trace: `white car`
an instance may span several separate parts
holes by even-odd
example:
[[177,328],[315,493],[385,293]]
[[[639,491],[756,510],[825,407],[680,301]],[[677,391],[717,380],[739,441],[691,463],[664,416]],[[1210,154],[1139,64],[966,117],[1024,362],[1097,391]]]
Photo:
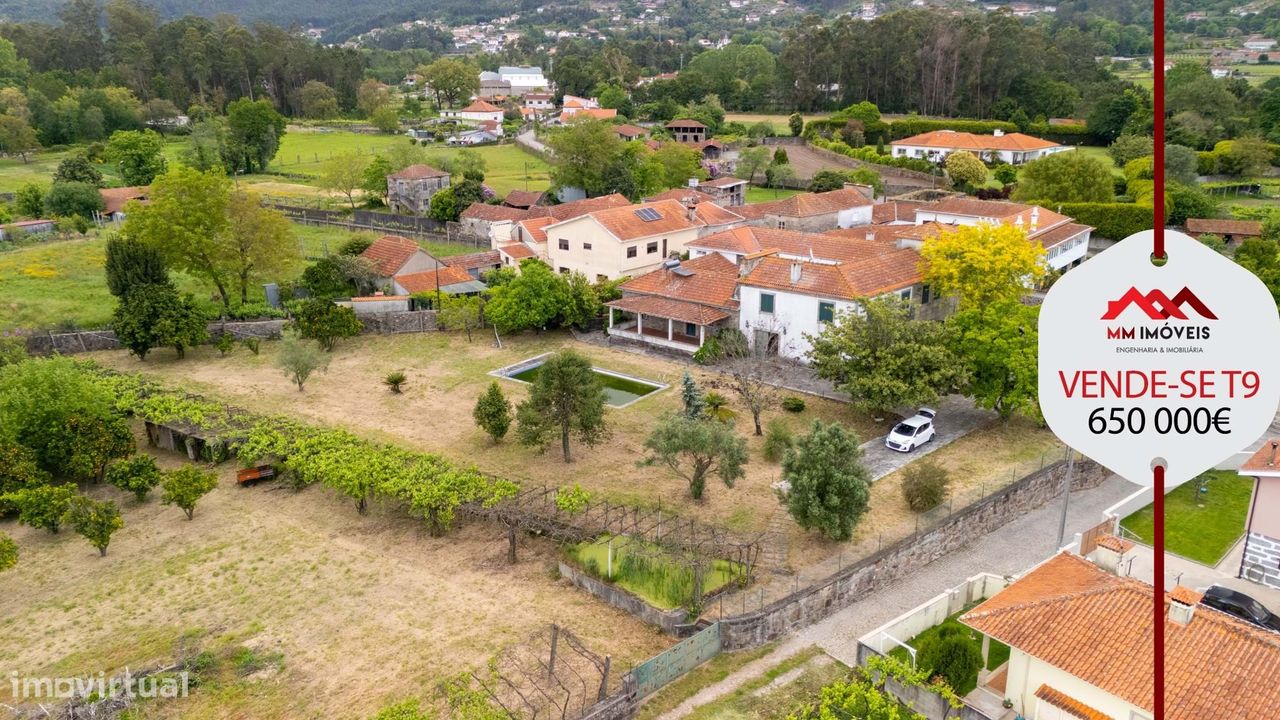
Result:
[[934,420],[937,411],[930,408],[920,408],[916,415],[906,419],[896,425],[887,436],[885,443],[889,449],[901,452],[909,452],[933,439],[935,435]]

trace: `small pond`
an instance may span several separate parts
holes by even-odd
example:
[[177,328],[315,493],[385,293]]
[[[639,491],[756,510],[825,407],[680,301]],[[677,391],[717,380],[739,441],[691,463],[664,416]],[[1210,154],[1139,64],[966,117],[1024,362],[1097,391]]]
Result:
[[[623,408],[650,394],[669,387],[665,384],[642,379],[596,367],[592,371],[599,377],[606,394],[606,404],[615,408]],[[495,371],[491,374],[527,383],[532,383],[540,370],[546,355],[542,355]]]

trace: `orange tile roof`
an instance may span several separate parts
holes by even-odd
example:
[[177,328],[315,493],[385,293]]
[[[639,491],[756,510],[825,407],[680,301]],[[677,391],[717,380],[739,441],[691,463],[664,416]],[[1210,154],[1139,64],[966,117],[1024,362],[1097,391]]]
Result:
[[647,136],[649,133],[648,129],[629,124],[621,124],[613,127],[614,132],[620,136],[632,138]]
[[985,151],[993,150],[1018,151],[1038,150],[1059,147],[1057,143],[1016,132],[999,135],[983,135],[947,130],[936,130],[897,140],[889,144],[894,145]]
[[605,304],[609,307],[698,325],[707,325],[728,318],[730,313],[698,304],[652,296],[637,295],[626,297]]
[[1185,586],[1179,585],[1167,594],[1170,600],[1186,605],[1193,606],[1198,605],[1203,597],[1203,594]]
[[381,277],[392,277],[403,267],[416,252],[423,252],[418,244],[409,238],[393,235],[385,235],[373,242],[361,255],[372,263]]
[[734,187],[746,184],[746,180],[731,176],[722,176],[702,182],[701,181],[700,186],[704,186],[722,188]]
[[496,106],[481,99],[477,99],[459,112],[482,112],[486,113],[497,112],[503,112],[502,108]]
[[911,201],[890,201],[874,205],[872,212],[872,222],[878,224],[894,222],[915,222],[915,209],[922,206],[926,203]]
[[433,292],[437,289],[437,276],[441,288],[474,280],[464,268],[444,266],[437,269],[397,275],[393,279],[410,294]]
[[775,250],[786,255],[835,262],[853,261],[888,252],[897,248],[884,243],[869,242],[855,234],[850,236],[839,236],[751,226],[740,226],[685,243],[690,247],[735,253],[741,255],[752,255],[769,250]]
[[785,199],[763,203],[756,203],[739,206],[736,211],[748,218],[760,218],[770,215],[800,218],[835,213],[841,210],[873,204],[861,191],[849,187],[822,193],[801,193]]
[[1264,476],[1280,475],[1280,437],[1264,443],[1250,458],[1243,463],[1239,470],[1239,474],[1247,476],[1257,475]]
[[542,191],[533,191],[511,190],[506,196],[503,201],[508,206],[520,208],[528,208],[540,201],[543,195]]
[[520,221],[519,224],[534,242],[547,243],[547,237],[545,231],[545,227],[558,222],[554,217],[544,216],[545,217],[530,218]]
[[1028,238],[1041,244],[1045,249],[1049,249],[1086,231],[1091,230],[1091,226],[1073,223],[1068,223],[1055,226],[1049,230],[1045,230],[1030,234]]
[[[1070,553],[1058,554],[960,618],[962,623],[1150,712],[1153,708],[1152,587],[1135,579],[1117,577]],[[1186,626],[1166,618],[1166,720],[1249,720],[1280,717],[1280,634],[1259,628],[1206,606],[1198,606]]]
[[1223,235],[1239,235],[1260,236],[1262,231],[1262,222],[1249,220],[1212,219],[1188,218],[1186,222],[1186,227],[1189,232],[1199,234],[1205,233]]
[[[841,263],[836,265],[794,260],[773,256],[763,257],[750,272],[739,281],[743,285],[773,289],[835,299],[850,300],[875,296],[914,285],[921,281],[920,256],[914,249],[902,249],[872,256],[861,260]],[[796,282],[792,282],[792,265],[800,265],[800,276]]]
[[676,119],[671,121],[666,124],[665,128],[697,128],[706,129],[707,126],[695,120],[686,118],[684,119]]
[[407,295],[374,295],[372,296],[362,296],[349,298],[351,302],[373,302],[395,300],[407,300],[411,297]]
[[498,252],[493,250],[452,256],[440,259],[442,263],[448,266],[466,269],[486,268],[500,265],[501,261]]
[[573,112],[562,112],[560,119],[561,122],[568,122],[580,118],[589,118],[599,120],[607,120],[617,117],[617,109],[591,108],[580,108]]
[[418,179],[442,177],[449,177],[449,173],[424,164],[417,164],[408,166],[397,172],[388,176],[393,179]]
[[710,201],[698,202],[694,207],[696,217],[705,224],[709,226],[726,225],[743,222],[744,218],[730,210]]
[[[591,212],[589,216],[617,238],[623,242],[657,235],[687,230],[701,226],[701,221],[690,220],[687,208],[673,200],[665,200],[654,203],[646,203],[613,208]],[[659,217],[653,220],[642,219],[637,213],[645,209],[653,210]]]
[[1114,720],[1110,716],[1043,683],[1035,693],[1036,697],[1060,709],[1079,720]]
[[628,280],[619,287],[626,294],[636,294],[653,295],[727,309],[737,308],[737,301],[733,299],[738,279],[738,267],[718,254],[714,254],[683,261],[679,266],[680,272],[664,267]]
[[530,209],[530,217],[549,216],[561,221],[584,215],[597,210],[627,206],[632,203],[624,196],[617,193],[585,199],[549,206],[536,206]]
[[1098,546],[1106,548],[1122,554],[1127,552],[1135,546],[1134,542],[1119,537],[1111,534],[1104,534],[1097,538],[1096,543]]
[[508,255],[514,259],[519,260],[536,257],[536,253],[522,243],[509,243],[511,244],[500,245],[498,249],[501,253]]
[[116,188],[101,188],[99,192],[104,204],[104,213],[112,214],[121,210],[128,201],[135,200],[145,201],[150,191],[150,186],[132,186]]
[[523,219],[528,215],[526,210],[499,205],[492,205],[481,202],[473,202],[459,215],[463,219],[473,219],[493,222],[508,221],[514,222]]

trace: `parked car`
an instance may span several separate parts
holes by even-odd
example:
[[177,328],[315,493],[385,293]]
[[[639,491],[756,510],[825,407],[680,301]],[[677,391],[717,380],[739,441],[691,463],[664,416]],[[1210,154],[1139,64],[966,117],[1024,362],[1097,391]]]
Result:
[[1273,613],[1253,598],[1240,592],[1214,584],[1206,590],[1201,601],[1203,605],[1211,607],[1261,627],[1280,632],[1280,617]]
[[901,452],[909,452],[933,439],[935,435],[934,418],[937,412],[930,408],[920,408],[915,415],[900,422],[887,435],[885,443],[889,449]]

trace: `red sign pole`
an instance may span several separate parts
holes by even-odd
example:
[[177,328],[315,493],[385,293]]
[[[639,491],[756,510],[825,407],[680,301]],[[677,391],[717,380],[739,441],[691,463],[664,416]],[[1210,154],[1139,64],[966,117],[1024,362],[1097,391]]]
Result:
[[[1153,146],[1153,209],[1154,229],[1153,254],[1155,258],[1165,259],[1164,218],[1165,176],[1164,168],[1165,146],[1165,71],[1164,0],[1153,1]],[[1165,467],[1157,466],[1153,468],[1154,515],[1153,620],[1153,682],[1154,719],[1161,720],[1165,717],[1165,625],[1164,618],[1165,546],[1164,503]]]

